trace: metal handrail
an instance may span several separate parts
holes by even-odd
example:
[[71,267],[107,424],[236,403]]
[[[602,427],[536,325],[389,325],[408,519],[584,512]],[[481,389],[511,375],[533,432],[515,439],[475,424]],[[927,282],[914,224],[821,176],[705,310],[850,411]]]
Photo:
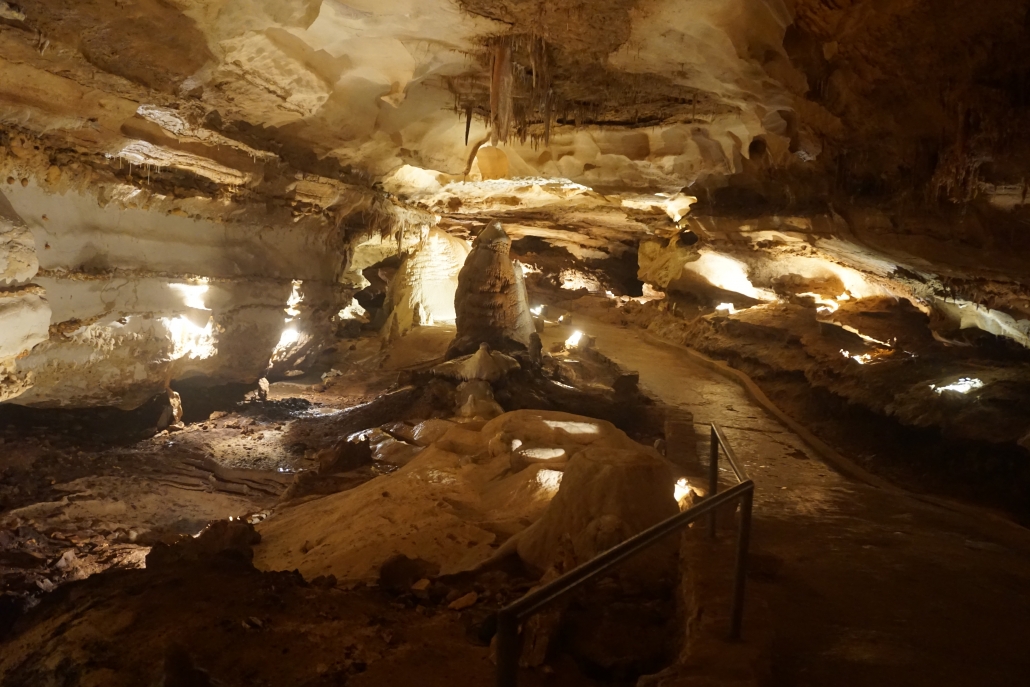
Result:
[[[737,641],[740,637],[743,615],[747,554],[749,548],[754,490],[754,484],[740,464],[721,429],[712,422],[709,473],[709,495],[698,504],[643,531],[556,579],[533,591],[499,611],[497,615],[497,687],[516,687],[519,655],[521,651],[519,624],[538,611],[644,549],[706,515],[710,515],[709,536],[715,538],[715,510],[740,498],[741,516],[738,532],[733,599],[731,609],[731,623],[730,638]],[[718,494],[718,463],[720,445],[725,452],[727,459],[739,483],[723,493]]]

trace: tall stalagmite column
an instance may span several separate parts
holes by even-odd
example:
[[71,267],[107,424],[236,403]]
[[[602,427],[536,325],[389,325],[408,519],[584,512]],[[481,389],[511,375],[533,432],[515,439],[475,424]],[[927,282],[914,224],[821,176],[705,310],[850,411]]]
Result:
[[493,349],[511,352],[522,350],[534,352],[539,350],[539,341],[533,324],[522,269],[509,256],[511,241],[500,223],[495,220],[475,240],[472,250],[459,273],[455,301],[455,309],[457,334],[448,351],[449,358],[472,353],[477,350],[481,343],[488,343]]

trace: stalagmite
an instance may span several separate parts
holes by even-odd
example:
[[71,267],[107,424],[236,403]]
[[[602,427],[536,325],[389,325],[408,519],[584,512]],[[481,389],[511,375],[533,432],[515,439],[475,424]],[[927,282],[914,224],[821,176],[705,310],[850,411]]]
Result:
[[448,358],[475,352],[483,342],[500,351],[539,351],[539,341],[529,308],[528,298],[521,267],[509,257],[511,240],[500,223],[495,221],[482,231],[473,244],[473,248],[459,274],[455,302],[457,334],[448,351]]

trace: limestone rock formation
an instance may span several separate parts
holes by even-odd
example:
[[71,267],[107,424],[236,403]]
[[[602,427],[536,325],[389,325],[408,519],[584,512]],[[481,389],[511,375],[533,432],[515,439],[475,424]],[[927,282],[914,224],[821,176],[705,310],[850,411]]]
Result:
[[463,418],[489,420],[503,414],[504,410],[496,401],[493,394],[493,390],[489,382],[479,379],[472,379],[459,385],[455,393],[457,415]]
[[4,195],[0,193],[0,401],[16,398],[32,386],[32,375],[18,370],[16,360],[30,351],[33,347],[47,339],[51,316],[51,311],[42,287],[26,283],[36,276],[39,267],[32,234]]
[[[263,541],[256,551],[255,564],[264,569],[298,569],[306,576],[333,574],[340,580],[373,580],[383,563],[398,554],[431,562],[445,575],[475,568],[496,554],[498,537],[509,540],[504,549],[510,553],[525,525],[540,518],[559,491],[566,492],[559,510],[525,545],[529,562],[544,569],[552,563],[560,532],[555,528],[567,525],[577,544],[577,556],[604,548],[677,509],[670,465],[650,449],[637,443],[608,422],[561,412],[521,410],[505,413],[476,430],[442,420],[427,421],[414,430],[416,444],[426,447],[416,454],[408,447],[392,445],[392,449],[405,450],[403,468],[343,492],[293,506],[258,525]],[[553,461],[540,458],[513,471],[512,453],[522,448],[552,448]],[[570,470],[582,453],[585,457],[574,470],[571,487],[564,487],[562,470]],[[576,515],[569,509],[584,508]]]
[[465,242],[435,228],[430,230],[416,250],[405,258],[389,286],[385,306],[390,312],[382,331],[385,338],[390,340],[402,335],[413,327],[453,322],[455,318],[455,294],[458,283],[458,274],[471,250]]
[[487,343],[483,343],[475,353],[455,359],[434,367],[432,371],[436,375],[458,379],[463,381],[474,380],[483,380],[489,382],[495,382],[504,377],[508,372],[519,368],[519,362],[513,358],[498,351],[492,351]]
[[[677,513],[679,509],[673,494],[674,479],[671,466],[666,460],[646,449],[622,449],[596,444],[572,456],[565,467],[560,489],[545,514],[519,537],[516,550],[524,562],[542,572],[555,566],[564,572],[591,559],[635,534]],[[635,578],[656,582],[675,567],[675,541],[667,541],[625,564],[625,570]]]
[[500,222],[494,221],[479,234],[467,259],[458,276],[458,287],[455,295],[456,337],[449,348],[448,358],[474,352],[483,342],[500,351],[533,350],[535,340],[539,346],[531,314],[522,269],[509,255],[511,241]]

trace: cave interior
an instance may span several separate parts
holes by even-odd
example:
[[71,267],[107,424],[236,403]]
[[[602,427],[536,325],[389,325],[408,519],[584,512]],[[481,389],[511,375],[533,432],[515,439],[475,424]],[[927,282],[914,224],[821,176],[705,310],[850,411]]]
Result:
[[[0,5],[0,686],[530,686],[851,686],[1030,685],[1030,184],[1030,0],[120,0],[1,0]],[[509,625],[510,606],[649,530],[732,490],[739,495]]]

